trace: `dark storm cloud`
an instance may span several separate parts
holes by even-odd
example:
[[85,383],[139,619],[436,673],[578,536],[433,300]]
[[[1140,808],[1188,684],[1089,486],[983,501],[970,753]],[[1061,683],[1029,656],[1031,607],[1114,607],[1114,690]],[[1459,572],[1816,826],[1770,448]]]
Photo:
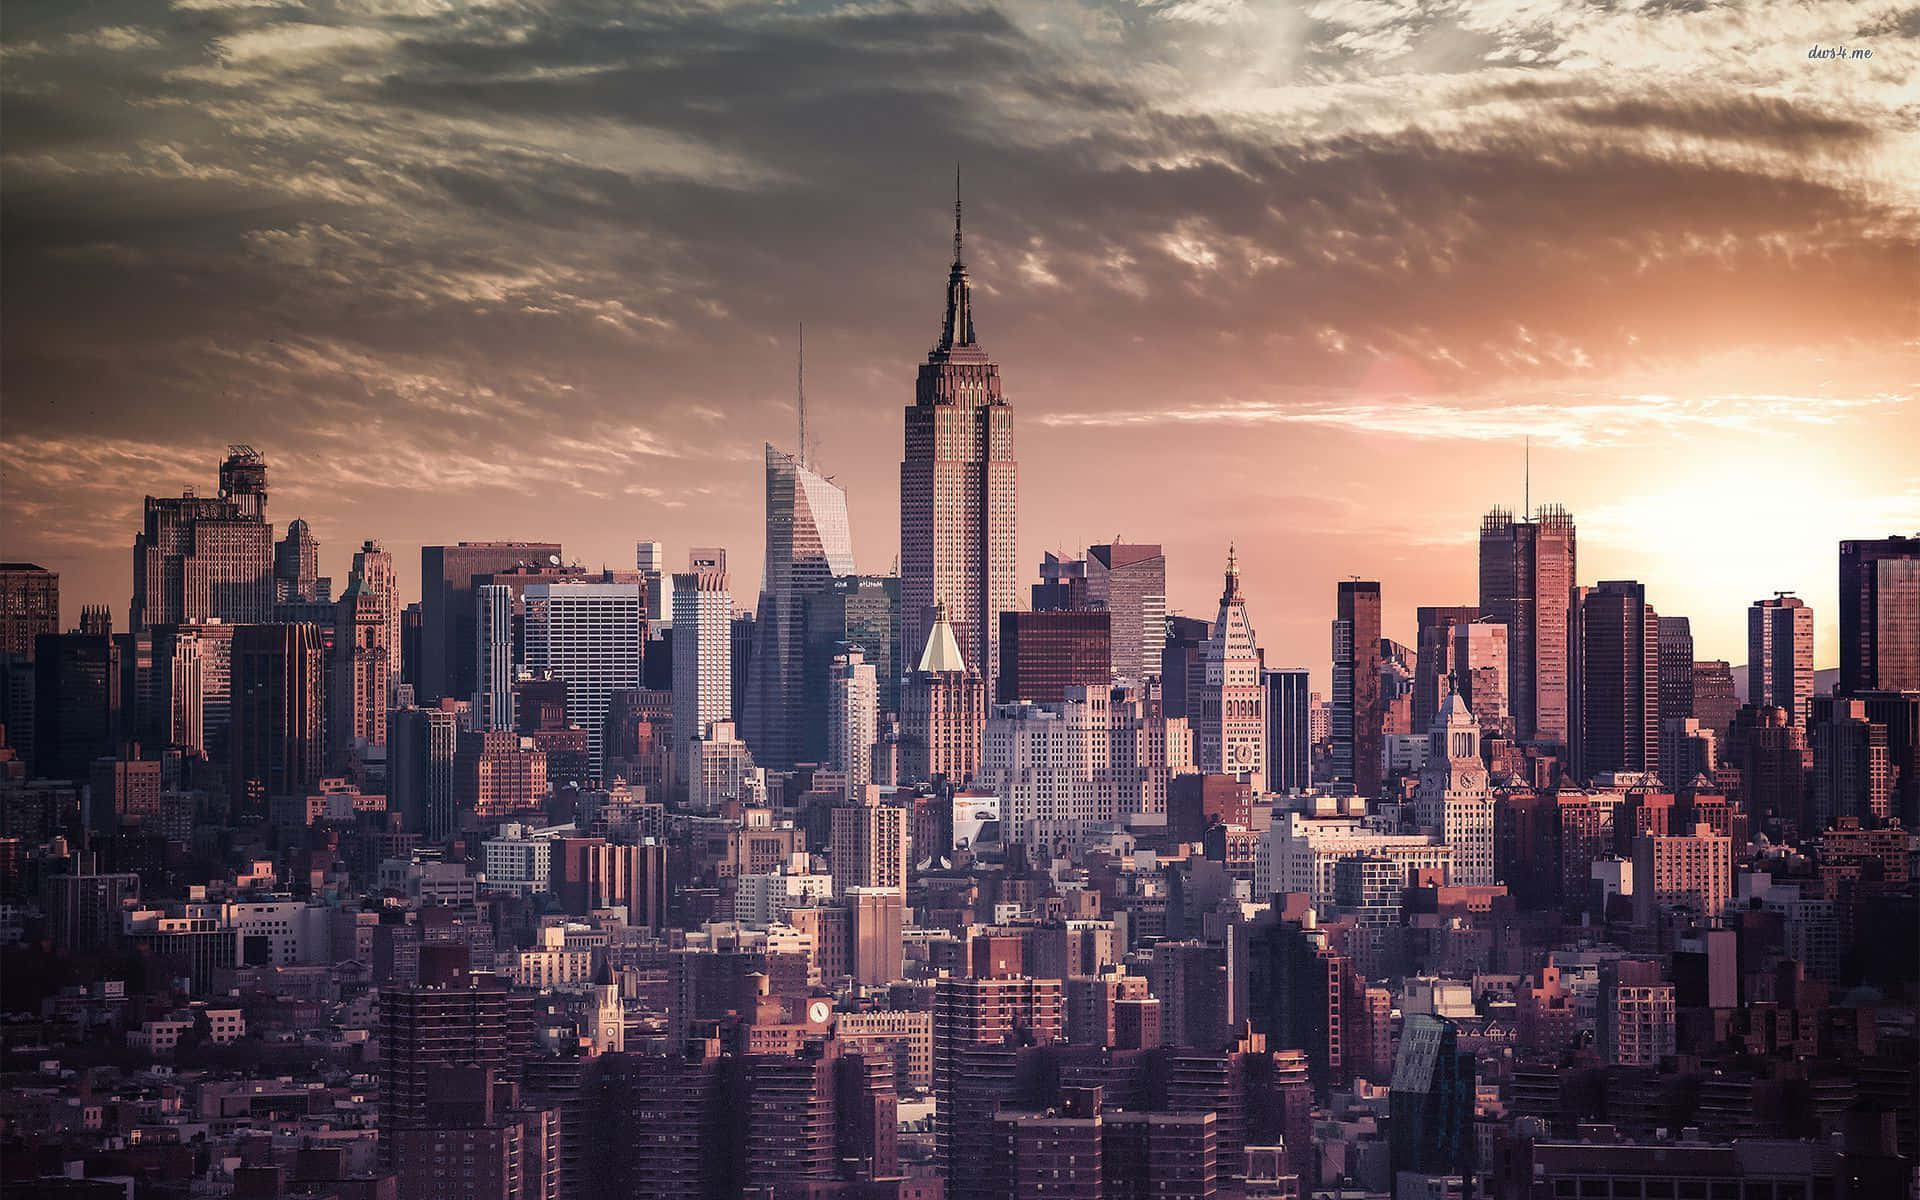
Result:
[[[898,404],[937,318],[951,164],[964,161],[982,332],[1034,416],[1203,411],[1256,401],[1316,414],[1341,389],[1482,393],[1556,388],[1746,347],[1896,348],[1914,327],[1912,187],[1861,162],[1912,145],[1913,119],[1874,109],[1898,82],[1865,71],[1848,107],[1808,93],[1741,19],[1678,10],[1645,18],[1577,5],[1554,15],[1463,2],[1424,12],[1332,1],[1301,18],[1227,2],[1096,6],[593,4],[227,6],[9,6],[0,220],[9,553],[124,544],[137,495],[201,481],[228,436],[268,447],[290,496],[336,545],[405,522],[391,537],[490,536],[467,501],[511,490],[519,519],[563,522],[585,502],[618,506],[618,538],[685,518],[752,561],[756,439],[785,433],[792,325],[804,318],[819,355],[824,430],[855,491],[863,558],[885,563]],[[1666,40],[1704,30],[1725,42],[1724,78],[1650,73]],[[1896,14],[1876,14],[1883,62],[1911,35]],[[1554,69],[1617,53],[1619,71]],[[1771,71],[1780,85],[1765,99],[1742,90]],[[111,483],[54,469],[91,462]]]

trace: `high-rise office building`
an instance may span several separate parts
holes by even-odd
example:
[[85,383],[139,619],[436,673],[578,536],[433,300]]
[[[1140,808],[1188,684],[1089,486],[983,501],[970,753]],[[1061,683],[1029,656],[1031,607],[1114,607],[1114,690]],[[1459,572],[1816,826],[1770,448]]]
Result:
[[323,584],[331,584],[319,577],[319,544],[305,519],[296,518],[288,524],[285,536],[274,548],[274,578],[275,598],[277,602],[327,602],[332,597],[323,591]]
[[1476,1059],[1472,1050],[1461,1048],[1455,1023],[1421,1012],[1406,1016],[1391,1076],[1389,1160],[1398,1195],[1418,1194],[1397,1184],[1405,1176],[1474,1178],[1477,1163],[1476,1104]]
[[1711,732],[1724,744],[1727,739],[1740,705],[1736,691],[1730,664],[1724,660],[1704,660],[1693,663],[1693,713],[1700,719],[1702,728]]
[[812,597],[827,589],[836,577],[852,575],[854,562],[844,489],[807,466],[804,445],[798,454],[785,454],[766,444],[765,562],[744,699],[742,729],[758,763],[771,769],[785,770],[801,759],[805,708],[804,671],[807,605]]
[[1487,772],[1480,753],[1480,725],[1462,697],[1453,692],[1442,703],[1428,731],[1428,747],[1420,775],[1415,810],[1417,821],[1438,833],[1453,852],[1449,883],[1475,887],[1495,883],[1494,846],[1495,803],[1488,787]]
[[1189,715],[1194,734],[1196,763],[1201,771],[1229,775],[1248,783],[1257,794],[1267,789],[1265,694],[1260,676],[1261,656],[1241,588],[1236,556],[1230,547],[1221,599],[1204,655],[1204,676],[1197,719]]
[[829,765],[845,773],[847,797],[863,798],[872,779],[872,755],[877,736],[877,683],[873,666],[858,648],[849,647],[845,653],[836,657],[831,672],[827,697]]
[[488,575],[522,566],[559,567],[561,550],[559,543],[501,542],[465,542],[447,546],[422,547],[422,651],[420,700],[433,702],[443,698],[470,699],[477,689],[476,667],[472,657],[475,645],[473,587],[474,575]]
[[332,690],[333,701],[329,732],[333,761],[337,767],[364,753],[367,747],[384,746],[387,739],[387,710],[391,686],[389,630],[385,608],[380,594],[362,590],[362,581],[355,576],[338,602],[333,645]]
[[453,762],[453,804],[457,814],[471,813],[484,822],[541,811],[549,794],[546,755],[529,740],[512,731],[485,731],[461,732]]
[[1168,810],[1169,791],[1175,778],[1195,772],[1191,731],[1185,718],[1166,717],[1155,679],[1150,677],[1139,685],[1118,684],[1111,689],[1108,713],[1108,772],[1104,785],[1113,797],[1114,819],[1122,820],[1136,813],[1163,814]]
[[1601,772],[1658,772],[1661,741],[1659,694],[1659,628],[1657,614],[1645,598],[1645,586],[1633,581],[1604,581],[1596,587],[1577,590],[1575,657],[1570,673],[1576,699],[1576,720],[1572,748],[1577,775],[1589,780]]
[[566,719],[586,731],[589,760],[595,773],[603,769],[606,721],[613,694],[641,687],[644,628],[641,585],[634,583],[555,583],[530,585],[526,590],[525,649],[527,667],[535,671],[548,671],[567,681]]
[[400,814],[404,829],[421,835],[425,842],[436,846],[454,832],[457,819],[454,795],[454,770],[458,744],[458,725],[454,712],[442,709],[406,708],[392,712],[389,721],[389,810]]
[[1813,763],[1813,782],[1810,819],[1804,824],[1804,832],[1824,832],[1848,817],[1869,828],[1882,824],[1894,813],[1896,768],[1887,724],[1871,720],[1867,701],[1840,697],[1817,706],[1821,710],[1809,726]]
[[1002,394],[999,370],[979,343],[974,326],[970,283],[962,253],[959,204],[957,198],[954,248],[941,335],[918,372],[915,401],[905,412],[904,454],[901,466],[901,572],[903,640],[907,646],[923,646],[936,604],[943,607],[968,659],[989,681],[998,664],[998,613],[1017,609],[1016,518],[1017,467],[1013,449],[1012,408]]
[[325,727],[326,671],[322,630],[314,624],[242,626],[234,631],[231,654],[231,799],[235,812],[265,815],[271,797],[309,794],[325,774]]
[[1475,621],[1482,615],[1476,605],[1420,606],[1416,609],[1415,679],[1413,691],[1412,722],[1415,730],[1425,730],[1430,726],[1440,703],[1451,690],[1458,690],[1457,682],[1450,689],[1449,678],[1457,673],[1453,661],[1454,627]]
[[1148,675],[1160,673],[1160,656],[1164,644],[1167,595],[1165,556],[1161,545],[1117,542],[1089,546],[1086,561],[1086,589],[1089,606],[1106,610],[1111,616],[1110,628],[1111,674],[1117,680],[1142,683]]
[[503,730],[515,728],[513,687],[516,671],[513,622],[513,595],[511,586],[486,583],[474,589],[475,613],[475,652],[477,689],[473,697],[474,721],[482,729]]
[[922,782],[940,778],[956,784],[970,780],[980,769],[986,710],[984,681],[967,663],[951,625],[944,618],[944,611],[938,608],[917,663],[901,687],[902,774],[906,782]]
[[1308,670],[1304,668],[1265,670],[1262,674],[1266,688],[1268,789],[1277,792],[1304,790],[1312,783],[1311,695]]
[[402,675],[402,614],[404,606],[401,600],[397,574],[393,558],[380,541],[369,539],[354,553],[348,587],[357,585],[361,592],[374,597],[387,629],[386,644],[389,650],[389,670],[392,678],[397,681]]
[[221,484],[219,497],[145,498],[144,525],[133,546],[133,592],[129,630],[140,634],[155,625],[211,620],[233,623],[254,623],[272,620],[274,600],[274,540],[266,518],[266,470],[264,462],[252,448],[234,445],[220,469]]
[[1191,725],[1198,720],[1200,713],[1200,696],[1205,680],[1205,653],[1212,631],[1209,621],[1177,615],[1168,616],[1165,642],[1162,648],[1161,665],[1163,705],[1168,716],[1186,718]]
[[636,569],[640,572],[645,589],[646,614],[656,635],[671,626],[673,575],[667,568],[664,548],[659,541],[638,541],[636,545]]
[[1920,537],[1895,536],[1881,540],[1842,540],[1839,552],[1839,593],[1840,693],[1920,691]]
[[883,714],[900,712],[900,679],[915,664],[912,655],[899,639],[899,579],[891,576],[846,575],[832,580],[828,586],[808,598],[806,609],[800,752],[801,761],[822,761],[827,753],[824,700],[833,659],[847,646],[858,646],[876,673],[878,711]]
[[1039,569],[1040,581],[1031,588],[1031,608],[1035,611],[1061,611],[1084,610],[1092,607],[1088,590],[1088,563],[1086,559],[1070,559],[1049,551],[1044,553]]
[[1065,609],[1001,613],[999,642],[1000,662],[996,685],[997,703],[1055,703],[1063,699],[1070,688],[1107,686],[1110,679],[1110,612]]
[[1510,707],[1514,715],[1516,737],[1526,742],[1566,746],[1571,735],[1568,672],[1572,590],[1577,580],[1576,532],[1573,517],[1560,506],[1542,506],[1531,521],[1496,507],[1483,520],[1480,535],[1480,608],[1484,616],[1508,625]]
[[110,633],[69,632],[38,637],[33,668],[34,770],[42,778],[87,781],[94,759],[116,754],[123,723],[123,674],[120,647]]
[[1787,710],[1790,721],[1804,726],[1810,716],[1810,703],[1813,692],[1814,652],[1814,613],[1799,597],[1783,593],[1753,603],[1748,610],[1748,703],[1759,706],[1777,706]]
[[1381,610],[1380,584],[1370,581],[1343,581],[1338,585],[1336,617],[1332,625],[1333,681],[1329,734],[1332,747],[1332,782],[1350,785],[1358,796],[1372,796],[1379,790],[1383,776],[1382,749],[1382,715],[1379,702],[1381,661],[1380,646]]
[[0,563],[0,656],[10,655],[22,660],[31,660],[35,653],[35,640],[41,636],[59,633],[59,574],[36,564],[21,562]]
[[1694,716],[1695,673],[1694,668],[1694,646],[1689,617],[1659,616],[1658,621],[1660,708],[1662,721]]
[[[704,736],[708,724],[732,720],[733,645],[732,610],[725,551],[719,548],[694,548],[689,555],[689,571],[674,575],[673,694],[673,735],[681,748]],[[683,773],[684,756],[676,754],[676,773]]]
[[1466,704],[1485,737],[1511,738],[1515,731],[1510,707],[1508,629],[1503,623],[1477,620],[1454,626],[1450,640],[1450,668],[1453,678],[1453,688]]

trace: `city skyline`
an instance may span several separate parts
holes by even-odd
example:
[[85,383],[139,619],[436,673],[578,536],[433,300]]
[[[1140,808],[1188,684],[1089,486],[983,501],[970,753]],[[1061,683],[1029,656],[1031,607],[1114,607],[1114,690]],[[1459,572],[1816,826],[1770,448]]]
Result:
[[[1900,468],[1920,429],[1913,401],[1913,130],[1888,116],[1910,33],[1879,9],[1764,5],[1743,23],[1672,11],[1511,17],[1488,5],[1434,23],[1341,9],[1254,46],[1235,7],[1166,6],[1075,23],[1023,9],[637,16],[619,33],[565,8],[527,17],[536,35],[511,42],[490,17],[402,17],[347,10],[302,22],[268,9],[28,11],[9,23],[12,120],[1,199],[8,225],[4,555],[61,571],[68,626],[87,602],[126,612],[125,542],[143,496],[201,489],[226,442],[254,443],[274,466],[276,526],[301,516],[321,542],[321,573],[342,580],[354,546],[377,537],[394,553],[403,593],[418,594],[416,547],[468,539],[554,539],[588,565],[624,566],[636,538],[732,548],[739,598],[759,590],[759,443],[791,430],[791,329],[808,321],[814,456],[848,493],[858,569],[886,573],[897,549],[897,412],[917,352],[936,331],[947,172],[964,161],[980,336],[1007,370],[1022,462],[1020,583],[1042,554],[1122,537],[1167,546],[1170,610],[1207,617],[1220,552],[1235,541],[1271,665],[1307,665],[1325,688],[1324,629],[1339,578],[1380,579],[1388,635],[1411,643],[1415,605],[1472,603],[1474,527],[1487,508],[1520,506],[1523,438],[1533,436],[1533,498],[1569,508],[1581,526],[1581,582],[1634,577],[1660,611],[1693,618],[1698,656],[1741,663],[1746,603],[1791,588],[1816,610],[1816,666],[1837,663],[1833,541],[1920,529],[1920,492]],[[784,51],[754,90],[700,116],[700,88],[730,85],[723,56]],[[55,121],[33,91],[106,68],[125,83]],[[1666,88],[1661,48],[1679,38],[1718,64],[1713,80]],[[793,147],[871,108],[875,88],[896,103],[813,158]],[[1808,64],[1805,43],[1872,43],[1872,63]],[[1422,97],[1431,115],[1377,122],[1390,89]],[[1205,455],[1215,488],[1180,489],[1177,463]],[[616,84],[647,87],[648,109],[620,101]],[[664,46],[674,67],[648,66],[638,42]],[[927,40],[953,49],[930,69],[916,57]],[[1529,83],[1527,63],[1554,67],[1552,89]],[[1822,479],[1782,501],[1782,479]]]

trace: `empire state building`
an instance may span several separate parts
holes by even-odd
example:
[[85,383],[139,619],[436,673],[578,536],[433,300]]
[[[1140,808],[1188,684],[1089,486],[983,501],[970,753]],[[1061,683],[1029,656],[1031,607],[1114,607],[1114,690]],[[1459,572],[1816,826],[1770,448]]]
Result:
[[963,256],[960,203],[956,195],[954,246],[941,336],[918,371],[915,402],[905,410],[904,457],[901,466],[901,573],[902,645],[923,646],[937,605],[943,607],[969,666],[990,682],[998,668],[999,614],[1017,607],[1016,528],[1017,467],[1012,446],[1012,409],[1002,394],[999,370],[978,342],[974,325],[969,279]]

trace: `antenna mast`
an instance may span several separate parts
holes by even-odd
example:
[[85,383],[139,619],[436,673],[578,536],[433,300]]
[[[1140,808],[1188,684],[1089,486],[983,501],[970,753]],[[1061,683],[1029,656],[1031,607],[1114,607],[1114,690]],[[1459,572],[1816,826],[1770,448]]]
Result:
[[1532,520],[1532,513],[1530,499],[1530,434],[1525,439],[1523,478],[1523,520]]
[[800,322],[799,330],[796,373],[798,429],[798,456],[801,467],[806,467],[807,460],[806,406],[804,388],[804,322]]

